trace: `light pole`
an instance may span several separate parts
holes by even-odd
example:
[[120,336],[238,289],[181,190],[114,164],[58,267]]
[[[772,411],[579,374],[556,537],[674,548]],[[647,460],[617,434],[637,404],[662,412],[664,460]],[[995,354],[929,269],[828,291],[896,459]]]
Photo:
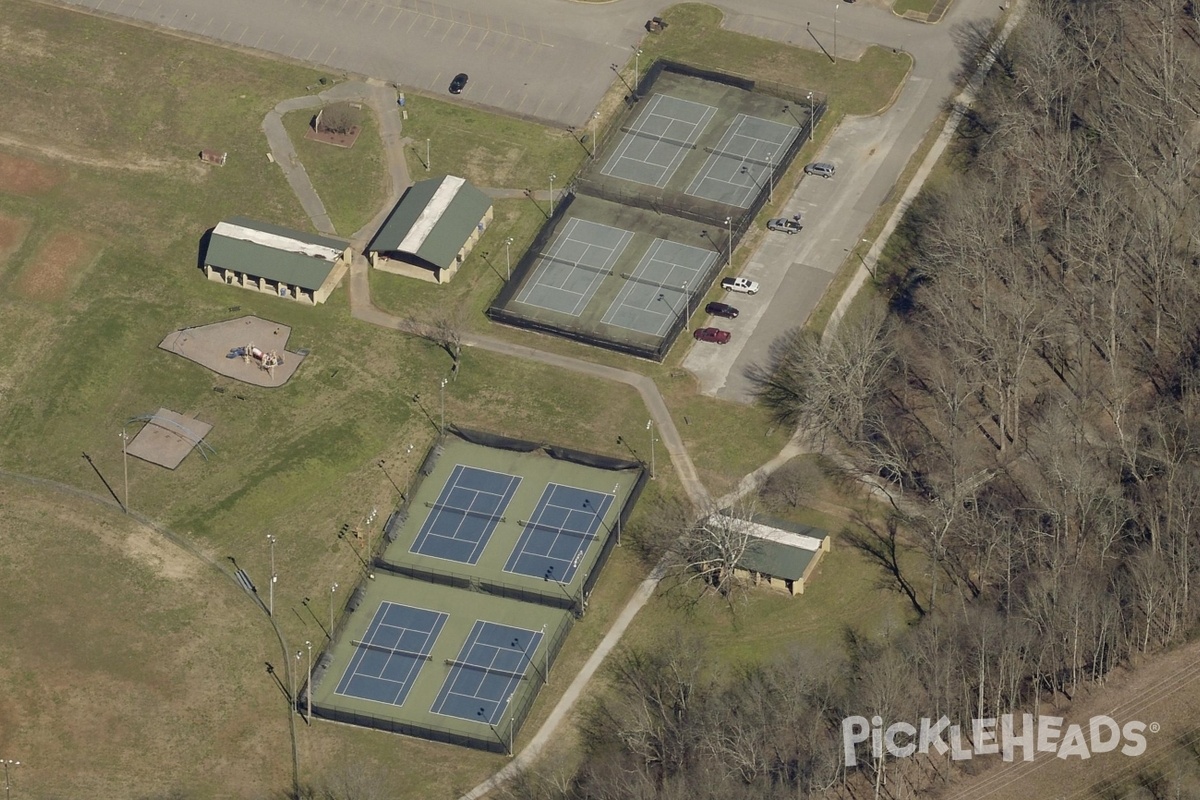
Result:
[[295,656],[295,664],[292,673],[292,693],[291,700],[293,707],[293,712],[297,712],[299,708],[298,698],[296,694],[296,678],[301,665],[302,651],[298,650]]
[[650,432],[651,458],[651,477],[652,479],[656,478],[655,459],[655,454],[656,432],[655,432],[652,419],[649,419],[646,425],[646,430]]
[[837,52],[837,13],[840,3],[835,3],[834,24],[834,43],[833,50],[834,62],[836,66]]
[[591,127],[592,146],[591,149],[591,159],[594,161],[596,157],[596,153],[598,145],[596,138],[596,124],[600,115],[598,111],[594,111],[590,119]]
[[311,693],[312,669],[312,660],[311,656],[312,650],[312,644],[310,640],[305,642],[308,653],[308,675],[306,683],[307,717],[308,724],[311,725],[312,712]]
[[685,301],[685,326],[690,317],[690,297],[688,294],[688,281],[684,281],[682,285],[682,289]]
[[334,627],[334,598],[336,590],[339,586],[338,582],[334,582],[331,587],[330,600],[330,621],[329,636],[331,642],[332,640],[332,635]]
[[773,186],[774,158],[775,152],[771,151],[768,155],[768,178],[769,198],[769,202],[773,203]]
[[9,774],[10,767],[16,767],[21,765],[20,760],[4,759],[0,759],[0,763],[3,763],[5,775],[5,784],[6,800],[10,800],[11,793],[10,772]]
[[448,382],[446,378],[440,380],[440,408],[441,428],[441,432],[444,436],[445,428],[445,401],[444,403],[445,388]]
[[506,258],[507,276],[508,280],[511,280],[511,263],[510,248],[514,240],[512,237],[507,237],[504,243],[506,250]]
[[430,171],[431,167],[430,152],[430,140],[431,139],[427,138],[426,143],[427,147],[426,150],[426,158],[425,162],[426,170]]
[[725,221],[727,226],[727,232],[728,236],[727,243],[727,268],[731,268],[732,248],[731,216],[727,216]]
[[[528,652],[520,646],[519,637],[514,637],[511,644],[512,648],[521,652],[529,666],[533,668],[539,675],[542,679],[544,685],[548,684],[547,676],[537,669]],[[544,637],[545,626],[543,624],[542,632]]]
[[[617,546],[621,546],[621,509],[619,501],[619,489],[620,485],[619,482],[613,488],[614,503],[617,515],[616,520]],[[585,576],[585,583],[586,581],[586,574]]]
[[273,617],[273,600],[274,586],[277,580],[277,576],[275,568],[275,559],[274,555],[275,549],[276,537],[270,534],[266,537],[269,544],[270,554],[270,573],[269,596],[269,616]]
[[639,48],[635,48],[635,64],[634,87],[634,93],[635,99],[638,95],[638,87],[640,80],[640,56],[643,51]]
[[123,426],[121,434],[124,472],[124,512],[128,514],[129,510],[129,506],[128,497],[129,493],[128,472],[127,444],[128,442],[126,429]]
[[549,645],[545,638],[546,626],[544,623],[542,627],[544,654],[544,660],[546,685],[548,685],[549,669]]
[[810,142],[813,141],[815,124],[815,105],[814,94],[810,91],[807,96],[807,98],[810,102]]
[[549,174],[550,192],[550,215],[554,216],[554,181],[557,176],[553,173]]

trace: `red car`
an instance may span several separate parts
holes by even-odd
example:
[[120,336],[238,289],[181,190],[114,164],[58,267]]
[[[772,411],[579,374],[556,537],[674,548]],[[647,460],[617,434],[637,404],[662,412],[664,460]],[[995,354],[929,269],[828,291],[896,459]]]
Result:
[[710,342],[718,344],[724,344],[729,342],[731,338],[731,332],[712,327],[707,328],[699,328],[694,331],[694,338],[698,341]]

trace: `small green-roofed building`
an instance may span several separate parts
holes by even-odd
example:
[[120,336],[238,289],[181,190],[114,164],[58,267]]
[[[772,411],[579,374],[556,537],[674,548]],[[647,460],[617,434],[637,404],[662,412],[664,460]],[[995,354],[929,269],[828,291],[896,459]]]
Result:
[[773,589],[793,596],[804,593],[806,583],[816,568],[823,554],[830,551],[830,539],[827,532],[817,528],[788,522],[763,515],[754,515],[753,520],[744,520],[726,512],[720,512],[722,525],[736,525],[739,531],[745,533],[749,540],[734,571],[755,585]]
[[444,283],[450,280],[492,220],[493,212],[491,198],[459,177],[449,176],[418,182],[408,189],[392,211],[367,248],[366,253],[373,267],[384,271]]
[[205,274],[211,280],[312,304],[324,303],[348,269],[352,253],[346,243],[331,238],[299,232],[237,216],[218,223],[209,236],[203,259]]

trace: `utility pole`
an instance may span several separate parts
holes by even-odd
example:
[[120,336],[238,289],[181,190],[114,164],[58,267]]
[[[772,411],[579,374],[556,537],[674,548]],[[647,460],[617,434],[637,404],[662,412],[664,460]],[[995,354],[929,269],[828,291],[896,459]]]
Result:
[[275,567],[275,549],[276,537],[270,534],[266,537],[269,543],[270,553],[270,574],[269,597],[269,616],[273,617],[273,601],[274,587],[277,580],[277,575]]

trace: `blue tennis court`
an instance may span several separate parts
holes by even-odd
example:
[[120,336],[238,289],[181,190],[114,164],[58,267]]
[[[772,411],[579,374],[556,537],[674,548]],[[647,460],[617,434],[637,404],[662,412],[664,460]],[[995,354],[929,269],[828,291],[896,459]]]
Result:
[[529,520],[520,522],[524,529],[505,566],[505,571],[568,584],[574,576],[584,553],[597,535],[605,514],[613,503],[614,495],[553,483],[549,483]]
[[435,503],[426,503],[430,511],[409,552],[472,565],[476,564],[497,524],[505,519],[503,514],[521,481],[520,477],[459,464],[455,466]]
[[429,655],[448,616],[444,613],[390,602],[382,602],[362,640],[351,642],[357,649],[335,690],[336,694],[402,706],[423,664],[430,659]]
[[520,681],[526,679],[528,670],[541,679],[533,660],[543,636],[543,632],[478,620],[455,660],[449,661],[450,671],[437,696],[431,710],[435,714],[495,725],[502,717]]

